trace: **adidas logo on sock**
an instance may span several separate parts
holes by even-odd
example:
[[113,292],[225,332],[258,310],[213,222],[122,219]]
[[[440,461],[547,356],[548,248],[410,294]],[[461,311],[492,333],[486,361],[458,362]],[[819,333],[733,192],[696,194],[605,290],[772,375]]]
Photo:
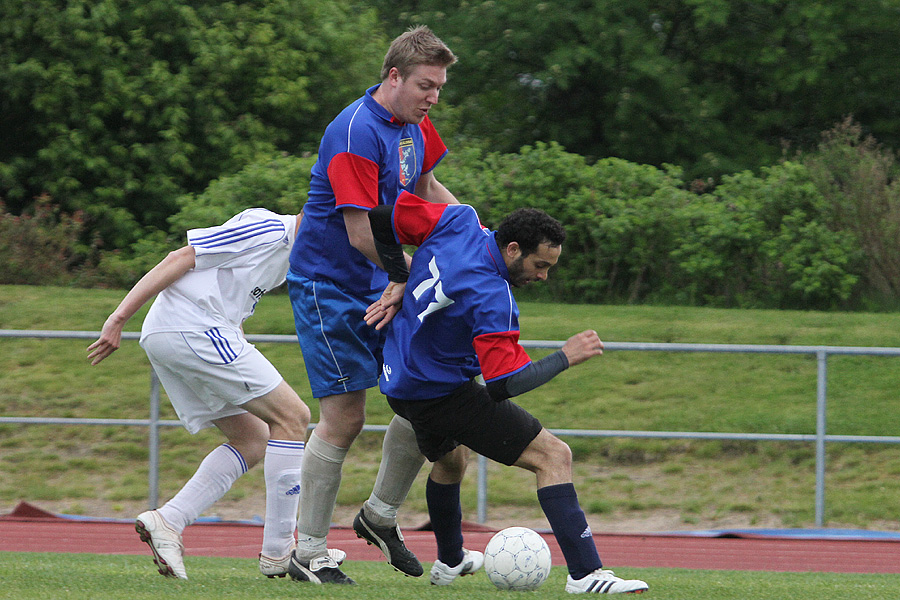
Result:
[[300,493],[300,484],[296,485],[286,492],[286,495],[295,495]]
[[590,527],[588,526],[580,536],[582,538],[588,538],[592,537],[592,533]]

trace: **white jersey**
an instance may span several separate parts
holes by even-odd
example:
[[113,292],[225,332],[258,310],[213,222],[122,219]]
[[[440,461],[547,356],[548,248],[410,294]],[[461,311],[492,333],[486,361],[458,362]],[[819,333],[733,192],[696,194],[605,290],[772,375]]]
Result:
[[153,303],[143,323],[141,339],[154,332],[202,331],[221,326],[239,329],[243,321],[253,314],[256,305],[263,294],[284,283],[289,263],[289,256],[295,239],[296,215],[280,215],[265,209],[256,208],[243,211],[220,226],[190,230],[187,234],[188,242],[196,251],[195,267],[160,293]]

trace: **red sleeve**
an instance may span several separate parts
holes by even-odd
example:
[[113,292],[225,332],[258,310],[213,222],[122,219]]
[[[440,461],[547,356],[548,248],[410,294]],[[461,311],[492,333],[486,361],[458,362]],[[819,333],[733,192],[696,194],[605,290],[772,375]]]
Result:
[[403,191],[395,202],[393,214],[394,222],[394,228],[398,243],[419,246],[427,239],[442,216],[444,211],[449,205],[441,203],[431,203],[411,193]]
[[334,192],[336,207],[350,206],[370,209],[378,206],[378,165],[373,161],[351,153],[343,152],[334,156],[327,168],[328,178]]
[[479,360],[484,378],[486,382],[511,375],[530,364],[531,360],[523,347],[518,343],[519,337],[519,331],[508,331],[496,333],[479,335],[473,340],[473,345]]
[[422,169],[422,173],[426,173],[433,169],[441,159],[447,152],[447,148],[437,131],[428,117],[426,116],[424,120],[419,124],[424,138],[425,152]]

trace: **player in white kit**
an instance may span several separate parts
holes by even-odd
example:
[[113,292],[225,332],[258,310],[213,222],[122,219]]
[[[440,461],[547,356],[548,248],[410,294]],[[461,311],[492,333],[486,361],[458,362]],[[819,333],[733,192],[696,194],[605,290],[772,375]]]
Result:
[[[228,440],[208,454],[187,484],[159,509],[144,512],[137,517],[135,528],[151,549],[160,574],[187,579],[183,558],[182,531],[221,498],[241,475],[264,458],[266,513],[259,569],[268,577],[285,576],[295,542],[301,466],[311,411],[268,360],[244,336],[241,323],[252,314],[261,295],[285,282],[289,256],[302,215],[281,215],[257,208],[243,211],[220,226],[189,230],[187,245],[171,253],[141,279],[106,320],[99,339],[87,348],[94,366],[118,349],[124,324],[149,300],[158,294],[143,323],[140,342],[185,428],[191,433],[215,425]],[[340,563],[346,555],[341,550],[331,550],[332,557]]]

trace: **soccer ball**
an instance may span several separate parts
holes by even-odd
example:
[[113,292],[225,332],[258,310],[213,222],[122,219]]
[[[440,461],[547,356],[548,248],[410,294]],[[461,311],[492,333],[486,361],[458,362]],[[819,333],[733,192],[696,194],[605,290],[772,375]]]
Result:
[[537,589],[548,577],[551,566],[551,554],[548,545],[538,533],[525,527],[510,527],[497,532],[487,544],[484,553],[484,569],[489,579],[498,589],[505,590],[527,591]]

